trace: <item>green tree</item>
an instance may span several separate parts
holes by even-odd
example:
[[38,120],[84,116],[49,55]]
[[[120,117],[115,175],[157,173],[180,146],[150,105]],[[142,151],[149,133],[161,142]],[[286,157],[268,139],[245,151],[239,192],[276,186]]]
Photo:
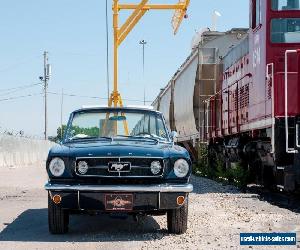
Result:
[[[84,128],[77,126],[73,126],[69,129],[72,131],[72,136],[78,135],[79,134],[83,134],[89,136],[93,136],[91,137],[97,136],[98,138],[99,134],[99,129],[98,127]],[[56,139],[57,141],[61,141],[64,137],[67,129],[67,126],[65,125],[63,125],[61,130],[61,127],[57,128],[57,134]]]
[[62,125],[62,128],[61,125],[58,129],[57,127],[57,134],[56,139],[57,141],[61,141],[63,138],[65,134],[67,126],[66,125]]

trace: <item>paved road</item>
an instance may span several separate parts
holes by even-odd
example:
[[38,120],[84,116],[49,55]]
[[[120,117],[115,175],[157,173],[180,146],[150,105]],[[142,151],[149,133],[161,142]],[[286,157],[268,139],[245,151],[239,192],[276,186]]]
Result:
[[[189,229],[187,234],[179,236],[169,235],[166,230],[166,217],[146,217],[143,221],[135,222],[130,216],[126,219],[114,218],[107,216],[71,216],[69,234],[61,236],[49,235],[47,225],[47,196],[42,187],[47,178],[42,167],[34,167],[2,169],[0,176],[0,249],[173,249],[239,249],[239,232],[282,232],[295,231],[300,234],[300,215],[296,212],[276,206],[261,200],[254,194],[242,194],[233,187],[221,185],[206,179],[193,177],[192,181],[195,187],[195,192],[190,196]],[[257,248],[260,249],[275,249],[271,248]]]

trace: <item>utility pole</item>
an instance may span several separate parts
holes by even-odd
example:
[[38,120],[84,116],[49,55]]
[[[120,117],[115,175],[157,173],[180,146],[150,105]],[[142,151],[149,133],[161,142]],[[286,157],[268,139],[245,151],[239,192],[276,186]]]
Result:
[[142,56],[143,72],[143,84],[144,86],[143,85],[144,89],[144,105],[146,105],[146,92],[145,77],[145,45],[148,43],[144,40],[142,40],[138,43],[141,45],[142,45]]
[[64,96],[64,91],[62,88],[61,101],[61,141],[63,137],[63,131],[64,133],[63,128],[63,110]]
[[51,74],[51,66],[52,65],[48,64],[48,53],[46,50],[43,55],[44,57],[44,76],[39,78],[43,81],[44,93],[44,139],[47,140],[48,138],[48,122],[47,105],[47,98],[48,82],[50,78]]

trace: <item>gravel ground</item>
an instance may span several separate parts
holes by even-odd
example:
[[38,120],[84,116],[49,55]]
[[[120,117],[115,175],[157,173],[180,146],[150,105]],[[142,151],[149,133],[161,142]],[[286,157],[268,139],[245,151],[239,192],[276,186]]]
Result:
[[[298,213],[271,204],[265,201],[260,200],[257,194],[241,193],[234,187],[222,185],[213,181],[197,177],[192,177],[191,181],[194,185],[194,192],[190,195],[189,218],[189,228],[187,233],[179,236],[169,235],[166,228],[166,217],[147,217],[137,223],[130,217],[123,219],[106,216],[83,216],[73,215],[70,219],[70,234],[61,236],[56,236],[48,234],[47,221],[47,196],[42,187],[46,180],[46,176],[42,168],[34,167],[18,168],[2,169],[0,177],[0,249],[127,249],[240,249],[286,249],[288,248],[262,247],[239,247],[239,232],[295,232],[300,233],[300,217]],[[300,248],[300,244],[298,240],[298,246],[288,247],[291,249]]]

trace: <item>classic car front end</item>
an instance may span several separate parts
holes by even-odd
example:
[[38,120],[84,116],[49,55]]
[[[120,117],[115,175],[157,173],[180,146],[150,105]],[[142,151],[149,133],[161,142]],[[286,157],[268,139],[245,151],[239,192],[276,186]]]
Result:
[[188,202],[188,194],[193,191],[193,186],[188,183],[191,172],[191,162],[188,152],[184,149],[174,144],[166,127],[162,115],[158,112],[149,109],[125,108],[90,108],[76,111],[72,113],[65,134],[64,141],[50,150],[46,166],[50,181],[44,186],[48,193],[48,206],[49,228],[50,232],[55,234],[68,232],[69,214],[73,212],[90,213],[125,213],[133,215],[141,214],[158,215],[167,215],[169,233],[184,233],[187,228]]

